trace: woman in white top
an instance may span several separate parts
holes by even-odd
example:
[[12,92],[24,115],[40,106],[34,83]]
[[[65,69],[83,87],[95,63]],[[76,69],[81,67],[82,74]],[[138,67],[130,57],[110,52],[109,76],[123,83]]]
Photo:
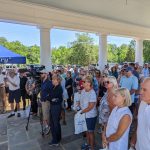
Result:
[[87,128],[86,136],[88,144],[90,148],[88,149],[94,150],[94,142],[95,144],[94,137],[94,133],[97,117],[96,100],[97,102],[96,94],[94,90],[93,89],[93,81],[91,76],[87,76],[85,79],[84,84],[84,88],[81,93],[80,101],[80,105],[82,112],[81,110],[81,114],[85,113]]
[[131,97],[128,89],[124,88],[121,88],[116,90],[113,99],[113,101],[116,107],[112,110],[111,114],[108,120],[106,131],[106,139],[105,143],[102,144],[106,145],[107,144],[109,148],[109,150],[128,150],[128,147],[129,131],[132,120],[132,115],[128,107],[129,106],[131,105]]

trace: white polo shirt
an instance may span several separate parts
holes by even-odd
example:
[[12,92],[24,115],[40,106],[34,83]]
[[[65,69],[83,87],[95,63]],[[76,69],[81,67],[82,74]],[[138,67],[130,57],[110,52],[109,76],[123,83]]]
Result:
[[13,83],[18,86],[16,86],[16,87],[11,84],[12,83],[8,82],[9,88],[9,90],[13,91],[19,89],[20,89],[20,80],[19,76],[15,75],[17,76],[15,76],[12,78],[8,76],[8,79]]
[[150,150],[150,105],[149,105],[146,103],[142,101],[139,108],[138,115],[138,121],[137,136],[136,150]]

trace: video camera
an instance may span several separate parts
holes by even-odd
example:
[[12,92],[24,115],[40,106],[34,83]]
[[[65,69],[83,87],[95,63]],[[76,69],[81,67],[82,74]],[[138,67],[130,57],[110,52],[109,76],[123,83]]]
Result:
[[19,73],[26,73],[26,77],[32,77],[36,80],[40,80],[40,71],[46,68],[44,67],[46,66],[37,66],[39,67],[32,65],[31,64],[29,69],[25,68],[19,69]]
[[29,69],[25,68],[19,69],[19,71],[17,72],[21,73],[25,73],[25,76],[28,78],[33,78],[35,80],[36,86],[37,87],[40,89],[41,85],[41,80],[40,75],[41,73],[39,72],[45,68],[44,66],[36,67],[35,68],[32,64]]

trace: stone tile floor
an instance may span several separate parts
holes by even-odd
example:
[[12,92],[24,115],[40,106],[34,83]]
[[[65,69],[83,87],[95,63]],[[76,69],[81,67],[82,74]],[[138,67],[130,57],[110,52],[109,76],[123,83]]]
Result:
[[[36,119],[31,117],[29,125],[29,129],[30,130],[26,131],[25,126],[26,126],[29,109],[27,109],[26,112],[21,111],[21,118],[14,117],[7,119],[8,114],[6,114],[0,115],[0,150],[80,150],[81,145],[84,141],[82,137],[82,135],[74,135],[74,122],[73,116],[74,118],[74,112],[67,112],[66,115],[67,125],[65,126],[62,125],[62,139],[61,143],[59,147],[50,147],[49,148],[48,143],[51,139],[51,135],[46,136],[42,137],[40,133],[41,132],[41,128],[39,119],[37,117]],[[96,143],[97,145],[96,150],[100,149],[100,135],[96,133],[95,132],[96,138]]]

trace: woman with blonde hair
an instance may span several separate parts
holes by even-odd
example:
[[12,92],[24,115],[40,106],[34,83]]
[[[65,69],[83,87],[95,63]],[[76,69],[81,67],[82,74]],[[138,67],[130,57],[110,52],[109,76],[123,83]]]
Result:
[[128,143],[130,126],[132,122],[132,115],[130,109],[128,108],[131,104],[131,98],[129,90],[125,88],[120,88],[116,90],[114,95],[113,100],[115,107],[112,111],[109,117],[106,129],[106,140],[102,142],[105,147],[107,143],[109,146],[109,150],[128,150]]
[[106,87],[107,91],[103,97],[102,98],[100,102],[99,111],[99,123],[104,125],[105,124],[107,123],[110,112],[113,108],[114,107],[112,99],[114,92],[114,90],[118,88],[118,86],[117,81],[115,77],[110,76],[106,78],[104,82],[104,86]]
[[106,87],[107,91],[103,97],[102,98],[100,102],[99,109],[99,119],[100,129],[99,133],[102,133],[102,140],[104,135],[105,138],[105,134],[104,132],[106,129],[107,122],[110,114],[112,110],[114,107],[113,101],[112,98],[114,94],[115,89],[119,88],[118,87],[117,81],[115,77],[111,76],[107,76],[109,77],[105,78],[104,86]]
[[84,83],[84,88],[81,93],[80,101],[81,111],[82,109],[81,114],[85,113],[86,119],[87,129],[86,136],[88,144],[88,145],[83,146],[81,149],[87,149],[85,148],[89,149],[94,150],[94,146],[95,142],[94,137],[94,132],[97,118],[96,101],[97,101],[96,94],[93,88],[93,81],[91,76],[87,76],[86,78],[85,76]]
[[50,125],[52,136],[52,140],[49,144],[49,146],[59,146],[59,144],[61,140],[61,129],[60,120],[62,107],[63,97],[63,90],[61,84],[61,76],[54,74],[52,77],[52,79],[53,86],[50,96]]

